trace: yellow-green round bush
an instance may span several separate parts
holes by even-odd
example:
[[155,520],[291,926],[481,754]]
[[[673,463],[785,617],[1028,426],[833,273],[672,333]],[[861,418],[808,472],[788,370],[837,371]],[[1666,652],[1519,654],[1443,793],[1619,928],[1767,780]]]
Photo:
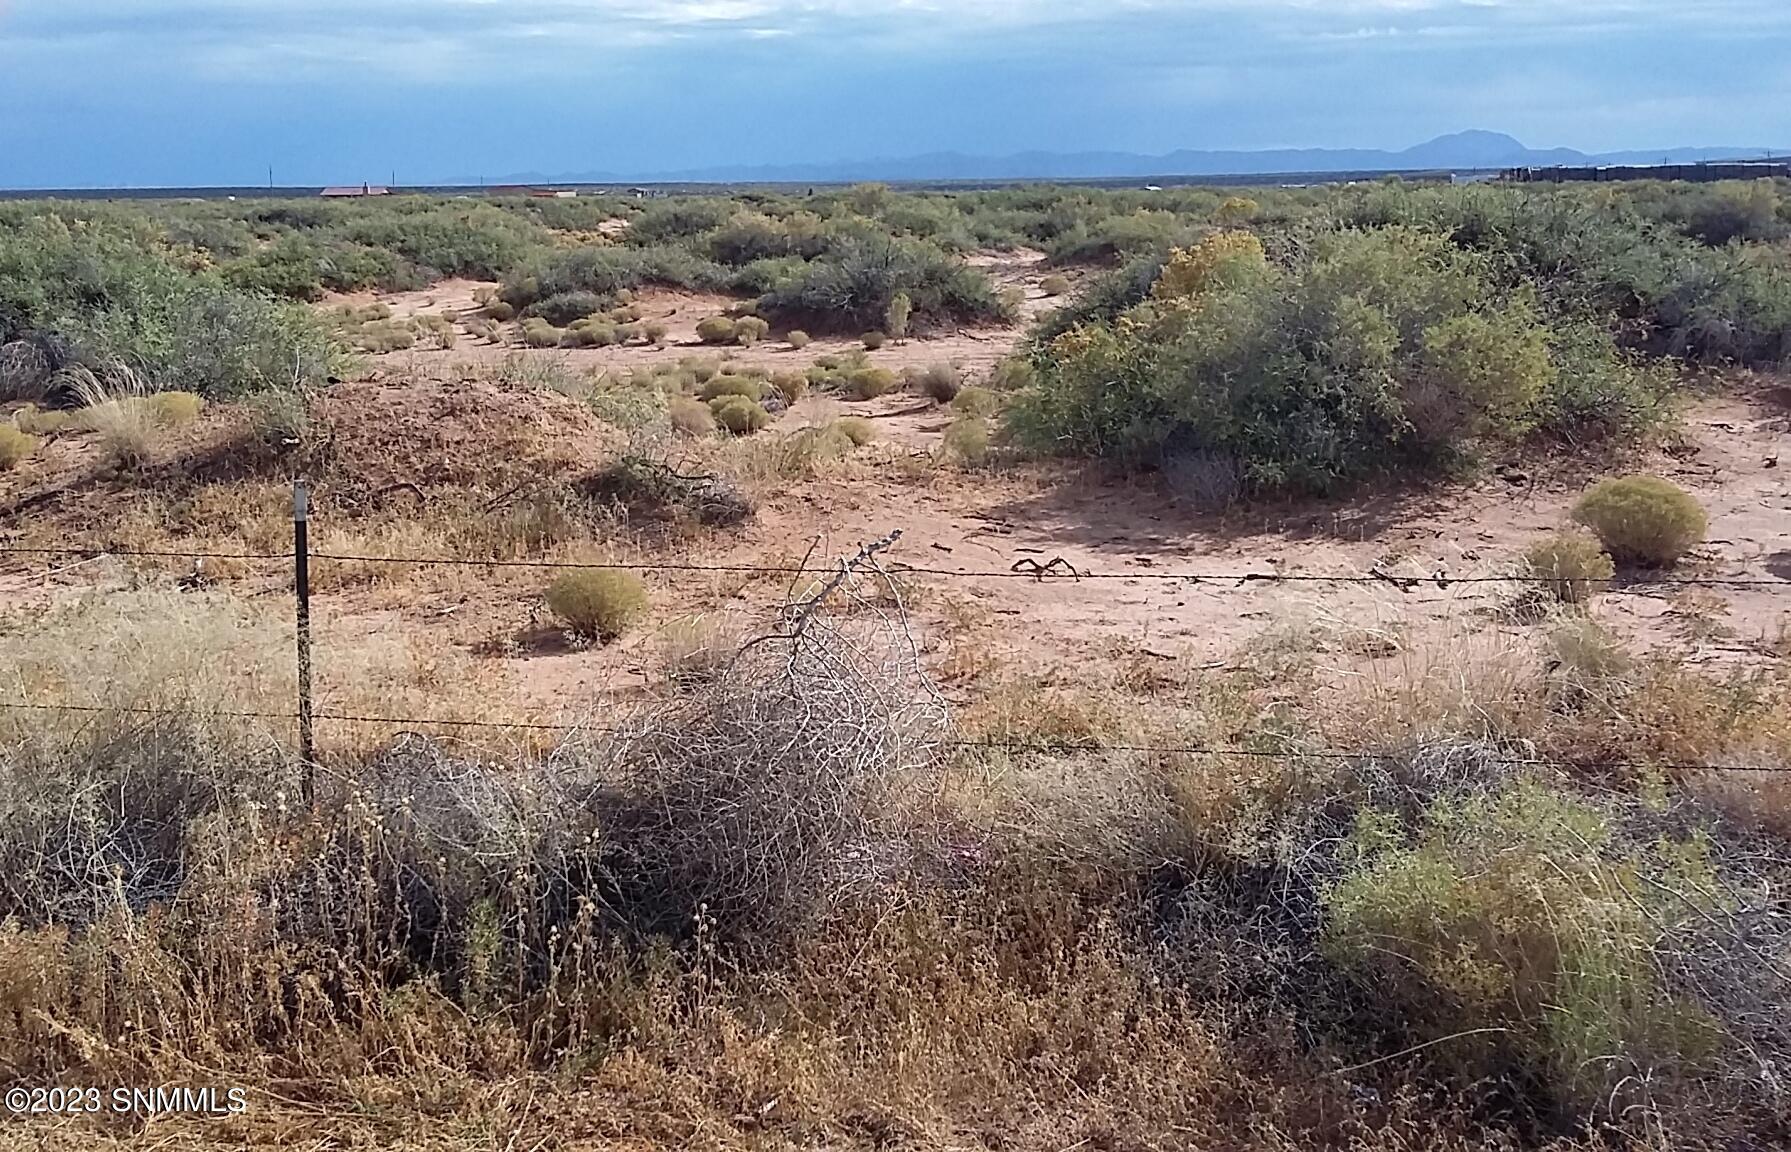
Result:
[[876,426],[868,419],[861,417],[844,417],[835,421],[831,426],[851,441],[853,447],[862,447],[874,441],[876,437]]
[[848,378],[848,384],[852,395],[858,399],[872,399],[883,395],[892,390],[898,383],[898,378],[894,372],[886,368],[872,367],[865,367],[853,371]]
[[710,403],[711,411],[717,423],[733,435],[746,435],[760,431],[770,423],[770,415],[758,402],[742,395],[724,395],[717,398]]
[[0,471],[8,471],[15,467],[34,451],[38,443],[38,439],[9,424],[2,424],[0,428]]
[[485,306],[485,311],[488,318],[496,322],[507,322],[513,320],[517,314],[514,306],[504,301],[495,301]]
[[745,347],[751,347],[766,336],[769,331],[769,324],[758,316],[743,316],[736,321],[734,334],[736,342]]
[[950,404],[954,410],[965,416],[986,417],[993,415],[1000,408],[1001,400],[999,394],[987,388],[975,386],[961,388]]
[[705,383],[721,370],[721,361],[713,357],[684,357],[679,362],[679,368],[688,371],[696,383]]
[[528,324],[523,331],[524,342],[530,347],[539,348],[550,348],[560,346],[565,335],[563,331],[546,324]]
[[1570,604],[1584,604],[1598,588],[1600,582],[1611,579],[1615,570],[1612,558],[1602,550],[1597,540],[1582,531],[1563,531],[1551,535],[1533,544],[1526,556],[1527,574],[1545,582],[1544,586],[1560,601]]
[[887,336],[882,331],[872,331],[864,334],[861,339],[864,348],[868,351],[875,351],[881,349],[887,341]]
[[1633,476],[1603,480],[1583,496],[1573,508],[1573,519],[1592,530],[1615,561],[1647,567],[1667,567],[1704,539],[1708,526],[1707,514],[1690,494],[1668,480],[1650,476]]
[[961,374],[955,365],[944,362],[936,362],[917,372],[912,384],[916,390],[939,403],[949,403],[955,400],[962,388]]
[[605,641],[618,637],[630,623],[646,612],[648,601],[645,586],[637,576],[624,570],[572,570],[558,577],[547,590],[546,599],[549,608],[574,634]]
[[669,331],[668,325],[661,321],[647,321],[642,326],[642,332],[647,342],[656,345],[663,343]]
[[800,372],[786,371],[774,374],[770,381],[771,386],[781,393],[787,405],[793,405],[807,393],[808,381],[806,375]]
[[965,464],[976,465],[984,462],[988,456],[990,438],[986,419],[978,416],[963,416],[953,422],[944,435],[943,446],[947,455]]
[[724,344],[733,342],[736,336],[737,328],[735,321],[725,316],[715,316],[702,319],[696,327],[696,335],[704,344]]
[[740,396],[756,402],[763,397],[763,385],[757,380],[735,375],[716,375],[704,384],[698,394],[703,401],[711,401],[724,396]]
[[159,424],[170,427],[180,426],[191,422],[198,417],[203,407],[203,400],[198,394],[182,391],[156,392],[143,399],[154,419]]
[[791,349],[800,350],[808,346],[811,341],[810,334],[802,330],[790,330],[786,336],[786,341]]
[[1047,297],[1057,297],[1067,294],[1071,289],[1070,281],[1062,275],[1051,275],[1044,278],[1040,283],[1040,288]]
[[668,416],[670,424],[674,431],[693,438],[703,438],[713,435],[716,429],[716,422],[709,405],[689,397],[680,396],[672,398],[668,406]]

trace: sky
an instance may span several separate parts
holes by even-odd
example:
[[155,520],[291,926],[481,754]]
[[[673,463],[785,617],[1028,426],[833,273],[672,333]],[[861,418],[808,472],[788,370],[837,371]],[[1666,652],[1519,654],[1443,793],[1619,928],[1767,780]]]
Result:
[[241,184],[281,183],[436,182],[530,172],[660,172],[719,165],[859,160],[946,151],[995,156],[1024,150],[1145,152],[1296,147],[1401,148],[1470,127],[1511,133],[1531,146],[1603,151],[1702,145],[1791,146],[1791,2],[1764,0],[0,0],[0,188]]

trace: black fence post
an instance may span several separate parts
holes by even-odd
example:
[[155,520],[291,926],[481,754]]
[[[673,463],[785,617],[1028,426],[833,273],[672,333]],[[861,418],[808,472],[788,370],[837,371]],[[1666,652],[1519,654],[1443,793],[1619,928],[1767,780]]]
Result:
[[309,498],[305,478],[299,477],[294,480],[292,503],[294,538],[298,678],[299,736],[303,797],[307,807],[314,801],[315,759],[313,714],[308,555],[308,526]]

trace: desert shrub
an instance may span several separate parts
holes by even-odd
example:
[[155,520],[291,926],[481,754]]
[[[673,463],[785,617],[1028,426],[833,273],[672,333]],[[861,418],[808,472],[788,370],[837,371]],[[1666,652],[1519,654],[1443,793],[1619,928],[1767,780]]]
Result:
[[1041,348],[1064,333],[1086,325],[1110,323],[1149,298],[1153,287],[1162,273],[1167,258],[1165,253],[1155,253],[1132,259],[1120,268],[1105,273],[1086,284],[1074,300],[1044,315],[1029,335],[1029,340]]
[[584,345],[594,347],[608,347],[617,344],[621,339],[621,330],[609,323],[593,322],[578,330]]
[[736,342],[746,347],[751,347],[764,338],[769,333],[769,324],[764,320],[756,316],[743,316],[736,321],[734,336]]
[[1246,197],[1234,196],[1226,199],[1215,212],[1215,220],[1222,228],[1237,228],[1252,221],[1260,211],[1260,205],[1254,200]]
[[25,459],[36,449],[38,442],[35,437],[22,431],[12,424],[0,424],[0,471],[8,471],[14,468]]
[[725,396],[741,396],[754,401],[760,400],[764,393],[764,387],[760,381],[746,377],[728,374],[718,374],[703,384],[698,394],[701,399],[706,402]]
[[874,399],[887,393],[896,387],[899,379],[894,372],[886,368],[867,366],[851,371],[846,382],[851,395],[854,399],[865,400]]
[[713,316],[700,320],[696,328],[697,337],[705,344],[726,344],[735,342],[738,327],[734,319],[723,316]]
[[885,323],[894,296],[905,293],[911,301],[912,323],[925,325],[1010,319],[1012,311],[1000,304],[986,275],[928,242],[877,235],[848,235],[765,294],[758,302],[759,313],[780,323],[833,332],[863,332]]
[[1071,289],[1070,281],[1065,277],[1059,274],[1053,274],[1043,278],[1040,283],[1040,288],[1046,296],[1055,298],[1069,293]]
[[1693,1068],[1716,1047],[1720,1033],[1713,1019],[1663,985],[1656,950],[1677,926],[1708,913],[1713,886],[1704,842],[1624,841],[1603,812],[1523,780],[1489,795],[1433,802],[1410,833],[1388,814],[1368,813],[1359,818],[1352,846],[1356,861],[1327,897],[1326,952],[1363,978],[1399,1024],[1423,1039],[1458,1036],[1443,1058],[1473,1076],[1513,1071],[1539,1077],[1563,1099],[1582,1105],[1621,1084],[1632,1061],[1657,1070]]
[[1573,518],[1593,531],[1612,558],[1618,562],[1649,567],[1667,567],[1704,539],[1709,524],[1705,513],[1694,497],[1669,481],[1648,475],[1602,480],[1575,504]]
[[173,427],[190,423],[198,417],[203,407],[203,399],[195,393],[175,391],[154,392],[141,401],[148,406],[152,414],[152,418],[165,427]]
[[41,409],[34,404],[28,403],[13,413],[13,424],[20,431],[32,436],[44,436],[57,434],[68,429],[72,423],[72,414],[66,411]]
[[668,415],[671,426],[676,432],[690,437],[701,438],[712,436],[716,428],[716,422],[710,408],[707,404],[689,397],[672,397],[668,407]]
[[770,416],[766,409],[754,400],[742,395],[722,395],[711,402],[711,409],[717,423],[732,435],[745,435],[757,432],[767,427],[770,422]]
[[484,309],[487,316],[490,320],[500,323],[510,322],[517,317],[517,309],[509,303],[501,300],[496,300],[486,305]]
[[555,579],[546,591],[546,601],[550,610],[577,635],[604,641],[616,638],[636,619],[645,613],[648,603],[646,589],[639,577],[621,570],[587,570],[568,571]]
[[947,456],[967,465],[979,465],[987,460],[990,444],[990,434],[987,420],[981,416],[964,415],[953,421],[944,434],[942,445]]
[[866,351],[875,351],[881,349],[887,341],[888,337],[881,331],[874,330],[861,335],[861,343]]
[[632,247],[589,246],[569,249],[551,249],[528,259],[507,274],[500,292],[502,300],[518,308],[561,293],[583,290],[614,299],[617,292],[652,284],[703,291],[719,289],[726,281],[726,271],[679,246]]
[[618,326],[615,330],[617,343],[625,345],[640,338],[641,330],[638,325],[630,323]]
[[957,397],[962,388],[961,376],[956,366],[945,362],[935,362],[919,372],[913,384],[919,392],[940,403],[950,403]]
[[577,330],[568,329],[559,331],[558,347],[570,349],[582,347],[586,345],[584,334]]
[[808,346],[812,339],[808,332],[798,329],[791,329],[786,336],[786,341],[790,348],[800,351]]
[[603,311],[609,306],[610,300],[594,292],[582,290],[575,290],[561,293],[530,303],[521,313],[524,317],[538,317],[557,327],[569,326],[576,321]]
[[614,509],[631,526],[658,528],[693,523],[712,528],[734,527],[752,518],[754,505],[733,485],[720,477],[682,474],[660,462],[629,454],[607,468],[577,483],[579,494]]
[[270,391],[257,394],[246,401],[244,407],[250,437],[269,450],[283,452],[300,447],[309,439],[311,428],[309,408],[302,393],[287,391]]
[[705,383],[721,370],[722,364],[718,358],[707,356],[684,357],[678,362],[681,369],[689,372],[695,383]]
[[1431,465],[1485,442],[1517,439],[1534,429],[1562,378],[1547,322],[1529,292],[1502,291],[1493,262],[1455,247],[1444,237],[1400,226],[1375,230],[1321,233],[1293,253],[1291,264],[1272,263],[1255,235],[1220,232],[1170,256],[1148,298],[1111,321],[1092,321],[1056,336],[1032,357],[1036,376],[1008,410],[1008,425],[1022,444],[1043,451],[1073,450],[1153,467],[1167,455],[1196,452],[1238,460],[1249,489],[1324,489],[1394,467]]
[[1027,386],[1033,381],[1034,373],[1031,361],[1022,356],[1011,356],[1004,359],[997,364],[989,379],[989,387],[998,391],[1014,391]]
[[848,416],[832,422],[831,427],[836,430],[856,447],[863,447],[873,442],[876,437],[876,429],[874,423],[866,418]]
[[669,332],[669,326],[662,321],[648,321],[643,323],[641,330],[646,342],[655,345],[663,344]]
[[1559,532],[1540,540],[1529,549],[1526,556],[1526,574],[1547,582],[1544,586],[1560,602],[1577,605],[1586,603],[1603,582],[1614,575],[1613,561],[1592,537],[1580,532]]
[[951,403],[952,408],[963,416],[986,418],[992,416],[1001,409],[1001,396],[990,389],[975,386],[968,386],[961,389]]
[[897,292],[892,298],[885,312],[883,329],[889,337],[899,341],[906,337],[911,316],[913,312],[913,302],[906,292]]
[[803,373],[794,371],[781,371],[771,375],[770,384],[783,396],[786,406],[793,405],[806,394],[808,387],[808,379]]
[[567,333],[543,320],[536,318],[525,322],[522,333],[524,342],[527,346],[535,348],[550,348],[562,346]]

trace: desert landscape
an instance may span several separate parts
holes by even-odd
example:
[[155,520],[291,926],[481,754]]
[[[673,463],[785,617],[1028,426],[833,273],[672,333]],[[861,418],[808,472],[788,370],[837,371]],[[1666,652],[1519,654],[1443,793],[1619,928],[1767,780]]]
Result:
[[[147,1121],[78,1113],[9,1118],[0,1144],[22,1147],[785,1148],[1770,1148],[1791,1139],[1791,509],[1791,188],[1782,181],[1447,187],[1384,182],[1313,188],[912,192],[880,186],[666,197],[0,203],[0,1067],[9,1083],[243,1085],[242,1114]],[[293,519],[294,481],[306,488],[309,694],[301,708]]]

